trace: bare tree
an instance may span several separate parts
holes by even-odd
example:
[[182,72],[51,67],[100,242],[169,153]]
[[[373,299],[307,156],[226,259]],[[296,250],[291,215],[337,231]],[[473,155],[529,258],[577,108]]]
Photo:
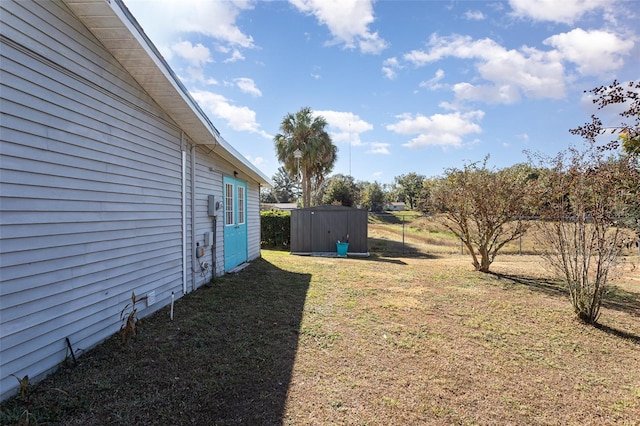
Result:
[[550,161],[550,171],[544,175],[546,192],[538,237],[545,258],[567,285],[574,310],[580,319],[589,324],[597,323],[608,280],[616,266],[624,235],[618,218],[628,202],[629,193],[620,187],[629,171],[627,163],[618,159],[609,158],[592,143],[584,153],[573,148]]
[[631,154],[640,154],[640,81],[630,81],[623,85],[615,79],[610,85],[597,87],[585,92],[593,95],[592,101],[600,111],[611,105],[621,104],[626,109],[618,114],[624,121],[618,124],[612,123],[604,124],[602,120],[594,114],[591,117],[591,121],[569,131],[573,134],[582,136],[591,143],[596,143],[598,136],[608,133],[621,136],[602,147],[606,150],[618,149],[621,140],[624,150]]
[[486,168],[486,158],[483,164],[473,163],[465,166],[462,170],[453,168],[446,171],[445,176],[434,183],[431,189],[430,203],[433,210],[440,213],[439,217],[444,225],[460,239],[470,252],[474,266],[478,271],[487,272],[499,251],[509,242],[519,238],[530,227],[530,221],[526,220],[535,207],[535,189],[536,185],[532,169],[525,165],[518,165],[497,171]]
[[630,195],[623,217],[629,227],[634,229],[638,235],[637,240],[640,244],[640,81],[630,81],[622,84],[615,79],[610,85],[597,87],[585,92],[592,94],[592,101],[597,107],[598,111],[614,108],[614,112],[620,110],[617,114],[621,121],[617,123],[609,115],[608,122],[604,123],[601,118],[594,114],[591,117],[591,121],[569,131],[573,134],[581,136],[591,143],[596,145],[605,133],[618,136],[604,145],[599,145],[599,150],[614,151],[621,147],[620,158],[627,163],[628,174],[623,177],[623,187]]

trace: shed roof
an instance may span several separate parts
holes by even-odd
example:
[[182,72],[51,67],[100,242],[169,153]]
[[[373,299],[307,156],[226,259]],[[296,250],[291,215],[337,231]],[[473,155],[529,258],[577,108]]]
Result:
[[208,146],[217,154],[261,185],[273,186],[272,181],[252,164],[224,139],[180,81],[121,0],[62,0],[72,11],[114,56],[144,89],[167,113],[183,130],[195,144]]

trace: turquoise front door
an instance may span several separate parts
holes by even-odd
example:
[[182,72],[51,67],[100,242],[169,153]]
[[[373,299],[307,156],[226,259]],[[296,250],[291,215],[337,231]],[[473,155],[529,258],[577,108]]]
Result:
[[224,192],[224,244],[225,272],[247,261],[247,242],[246,183],[237,179],[230,177],[223,178]]

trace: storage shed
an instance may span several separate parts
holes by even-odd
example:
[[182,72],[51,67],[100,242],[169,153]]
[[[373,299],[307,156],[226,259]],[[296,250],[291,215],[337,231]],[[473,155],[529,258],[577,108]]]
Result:
[[295,210],[291,212],[291,253],[308,255],[319,254],[336,253],[336,245],[338,241],[344,242],[348,238],[349,245],[348,255],[368,256],[368,216],[367,211],[343,206],[326,205]]

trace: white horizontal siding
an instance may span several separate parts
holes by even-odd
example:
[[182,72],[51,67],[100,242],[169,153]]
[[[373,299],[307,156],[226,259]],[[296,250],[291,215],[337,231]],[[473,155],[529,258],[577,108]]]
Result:
[[[207,215],[207,196],[212,193],[218,201],[223,202],[223,176],[233,176],[237,170],[230,164],[215,155],[215,147],[212,151],[209,147],[197,148],[196,170],[196,242],[202,245],[204,241],[204,232],[212,231],[212,218]],[[251,180],[246,180],[246,176],[240,174],[236,177],[247,182],[247,216],[248,260],[252,260],[260,256],[260,227],[259,204],[259,185]],[[216,219],[216,229],[215,276],[224,274],[225,261],[224,256],[224,213],[222,209],[217,212]],[[212,254],[209,246],[205,252],[205,257],[200,262],[205,260],[211,262]],[[197,287],[206,281],[200,277],[197,281]],[[201,273],[196,269],[196,274]]]
[[119,329],[120,313],[134,291],[140,296],[155,290],[158,303],[146,310],[144,302],[138,311],[142,317],[168,301],[173,290],[181,297],[182,281],[182,206],[180,130],[60,2],[1,1],[2,39],[0,84],[2,136],[0,215],[0,274],[2,278],[0,340],[2,371],[0,378],[0,398],[16,386],[11,375],[37,377],[55,367],[66,356],[65,337],[69,337],[75,348],[90,348]]
[[248,260],[252,260],[260,257],[261,237],[259,195],[259,185],[253,182],[249,182],[247,189],[247,210],[248,216],[247,220],[248,254]]
[[199,147],[196,152],[196,189],[195,193],[196,201],[195,207],[196,225],[195,243],[204,246],[204,232],[215,232],[215,256],[212,252],[212,247],[205,247],[205,257],[198,261],[208,261],[211,266],[208,277],[202,277],[199,271],[196,271],[197,277],[196,286],[200,286],[214,275],[218,276],[224,273],[223,227],[221,222],[223,218],[222,210],[218,210],[215,219],[215,231],[214,230],[214,217],[208,216],[208,195],[214,195],[216,201],[222,202],[222,174],[217,163],[216,158],[208,147]]
[[2,32],[9,38],[18,42],[34,53],[50,60],[63,72],[70,70],[85,80],[94,82],[106,93],[123,95],[135,103],[134,99],[148,97],[136,83],[111,55],[103,55],[104,48],[61,1],[28,1],[2,0],[0,4],[0,13],[3,25]]

